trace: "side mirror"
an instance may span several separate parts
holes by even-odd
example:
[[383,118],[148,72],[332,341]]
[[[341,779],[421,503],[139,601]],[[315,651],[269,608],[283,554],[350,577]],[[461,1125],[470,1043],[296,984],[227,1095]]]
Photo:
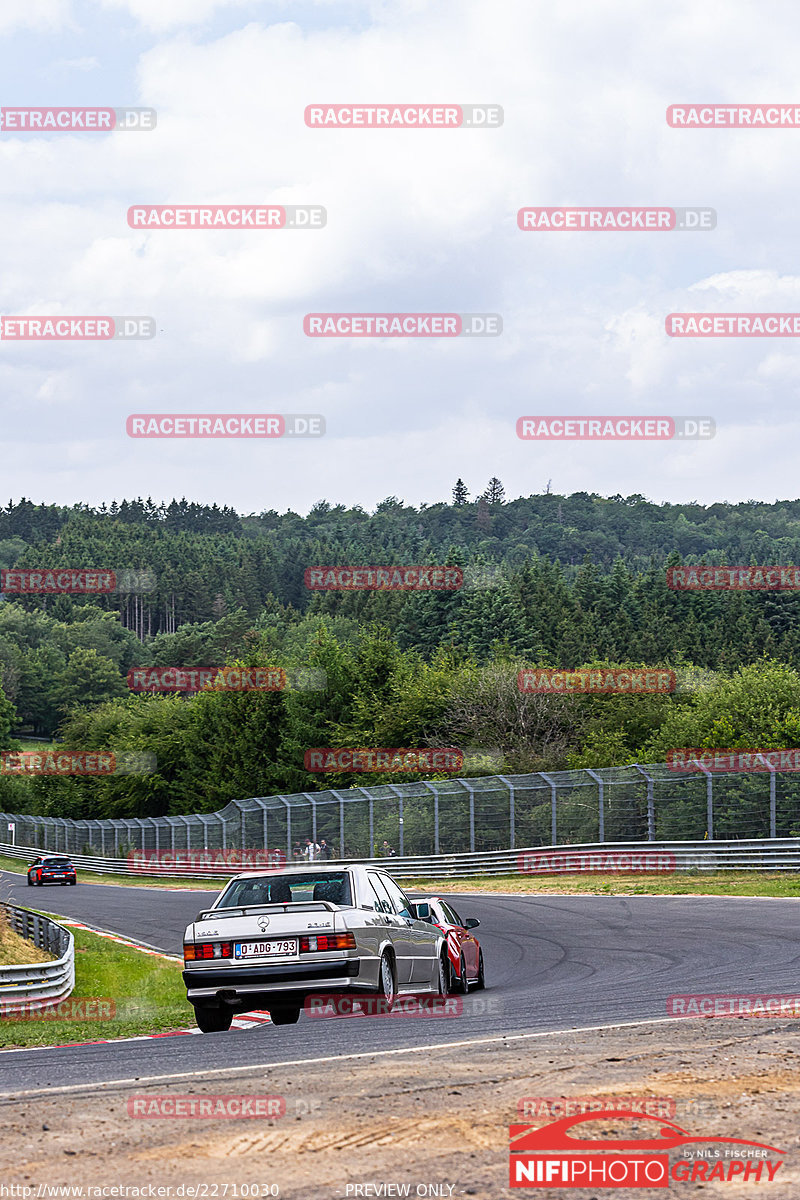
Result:
[[466,918],[464,924],[464,928],[469,929],[477,928],[480,924],[480,920],[476,918]]
[[416,902],[413,906],[416,917],[420,920],[429,921],[431,920],[431,913],[430,904],[427,902]]

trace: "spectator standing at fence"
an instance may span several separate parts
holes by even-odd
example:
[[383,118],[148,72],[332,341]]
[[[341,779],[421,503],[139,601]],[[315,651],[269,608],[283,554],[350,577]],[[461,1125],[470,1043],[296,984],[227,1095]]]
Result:
[[325,838],[321,838],[319,846],[319,859],[328,860],[334,857],[333,847],[328,844]]
[[387,857],[394,856],[395,852],[393,848],[389,844],[387,840],[384,840],[382,847],[380,852],[383,857]]
[[303,851],[303,857],[307,859],[307,861],[312,862],[319,858],[320,852],[320,846],[315,842],[307,838],[305,841],[305,848]]

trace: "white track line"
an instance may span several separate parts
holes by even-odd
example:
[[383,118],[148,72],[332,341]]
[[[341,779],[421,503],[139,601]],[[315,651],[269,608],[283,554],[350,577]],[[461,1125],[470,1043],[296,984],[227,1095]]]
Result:
[[685,1016],[642,1020],[610,1024],[495,1036],[411,1047],[261,1063],[249,1066],[220,1068],[151,1076],[140,1076],[53,1088],[36,1089],[14,1092],[0,1092],[0,1100],[23,1099],[131,1086],[135,1084],[141,1086],[172,1081],[263,1072],[280,1068],[321,1064],[420,1053],[427,1053],[431,1051],[576,1034],[663,1024],[675,1024],[685,1021]]

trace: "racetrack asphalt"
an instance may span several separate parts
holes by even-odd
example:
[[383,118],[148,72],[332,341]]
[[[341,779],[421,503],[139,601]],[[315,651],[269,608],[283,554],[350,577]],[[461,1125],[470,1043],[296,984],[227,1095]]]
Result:
[[[0,1097],[24,1091],[264,1065],[266,1082],[270,1064],[497,1037],[667,1018],[667,997],[677,993],[745,994],[797,992],[800,969],[800,910],[797,900],[718,897],[552,895],[508,896],[475,894],[451,897],[463,917],[478,916],[486,967],[487,991],[470,993],[466,1013],[454,1018],[300,1018],[298,1025],[235,1030],[226,1033],[55,1048],[0,1052]],[[180,956],[184,928],[216,893],[102,885],[30,889],[15,875],[0,871],[0,899],[78,920]],[[187,1028],[194,1023],[187,1003]]]

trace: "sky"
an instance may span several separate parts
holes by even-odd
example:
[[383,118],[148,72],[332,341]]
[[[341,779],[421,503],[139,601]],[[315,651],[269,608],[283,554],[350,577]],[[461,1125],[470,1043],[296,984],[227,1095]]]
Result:
[[[732,0],[652,6],[625,0],[500,0],[255,2],[251,0],[4,0],[0,12],[2,107],[145,107],[157,110],[156,129],[136,132],[0,132],[0,315],[148,315],[157,333],[145,341],[0,341],[3,465],[0,497],[64,504],[152,496],[231,505],[241,512],[307,510],[320,499],[372,509],[388,495],[415,505],[447,501],[458,476],[476,497],[496,475],[510,497],[544,492],[640,493],[657,502],[772,500],[800,495],[794,458],[800,366],[797,337],[675,338],[664,330],[669,312],[800,312],[796,183],[800,128],[670,128],[665,111],[672,104],[797,104],[800,31],[793,5],[782,0]],[[528,441],[516,436],[519,416],[707,416],[715,420],[715,437],[697,441]],[[327,432],[317,438],[132,439],[125,420],[135,413],[320,414]],[[520,207],[707,206],[717,213],[712,231],[522,231],[516,221]],[[303,331],[309,313],[489,313],[502,315],[502,333],[493,337],[312,338]],[[317,229],[133,229],[127,223],[131,205],[322,205],[327,224]],[[498,104],[504,123],[490,128],[308,128],[305,106],[351,104]]]

